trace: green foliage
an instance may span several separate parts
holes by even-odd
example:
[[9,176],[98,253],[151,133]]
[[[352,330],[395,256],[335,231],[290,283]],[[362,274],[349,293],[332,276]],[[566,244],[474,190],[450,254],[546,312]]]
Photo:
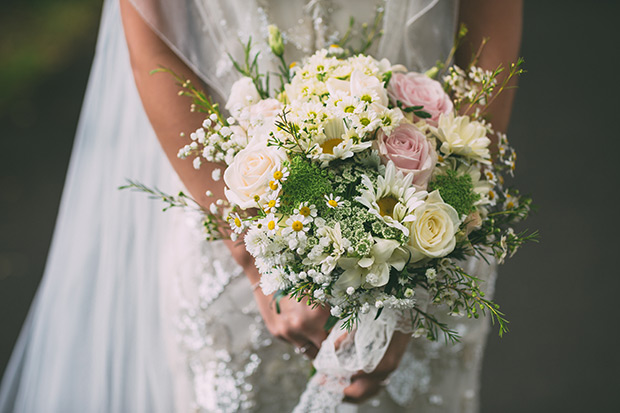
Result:
[[307,202],[316,206],[319,211],[323,211],[328,209],[325,201],[324,196],[333,192],[332,185],[329,178],[327,170],[323,169],[303,156],[299,155],[292,158],[289,166],[290,174],[287,179],[283,182],[282,195],[282,206],[280,210],[283,214],[288,215],[292,214],[293,210],[298,207],[301,202]]
[[455,208],[459,215],[466,215],[474,210],[474,203],[480,199],[480,195],[474,192],[472,180],[470,174],[465,174],[459,175],[457,171],[449,169],[445,174],[437,175],[429,184],[429,191],[439,190],[442,199],[448,204]]

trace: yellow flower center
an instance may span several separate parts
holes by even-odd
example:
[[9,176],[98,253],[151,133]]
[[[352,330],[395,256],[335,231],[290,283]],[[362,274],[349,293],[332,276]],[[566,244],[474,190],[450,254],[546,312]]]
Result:
[[343,142],[343,139],[337,138],[332,138],[334,139],[329,139],[322,143],[320,146],[322,149],[323,153],[328,154],[333,154],[333,149],[342,142]]
[[309,216],[311,212],[310,208],[306,206],[304,206],[300,208],[299,213],[305,217]]
[[439,162],[443,162],[444,158],[440,155],[438,155],[438,160]]
[[275,200],[269,200],[268,204],[267,204],[269,208],[274,208],[276,205],[277,201]]
[[336,206],[337,208],[338,204],[336,200],[331,199],[329,200],[328,201],[328,205],[335,208]]
[[237,216],[236,218],[235,216],[234,221],[235,226],[240,227],[241,227],[242,223],[240,219]]
[[269,186],[271,190],[275,190],[274,191],[278,189],[278,185],[277,181],[273,181],[273,180],[269,182]]
[[273,176],[275,180],[279,180],[282,179],[283,175],[284,174],[280,171],[275,171],[273,175]]
[[367,95],[363,95],[360,99],[365,102],[370,103],[372,103],[372,98],[371,96],[366,94]]
[[298,232],[302,230],[303,228],[303,223],[300,221],[294,221],[291,226],[293,230]]
[[350,105],[346,107],[345,106],[344,111],[346,113],[353,113],[355,109],[355,107],[351,105]]
[[488,196],[489,194],[489,199],[492,200],[495,198],[495,194],[494,191],[489,191]]
[[289,64],[289,68],[292,68],[296,66],[297,64],[297,62],[293,61],[295,62],[293,62]]
[[387,196],[377,201],[377,205],[379,206],[379,212],[381,216],[388,216],[393,217],[394,208],[398,202],[398,200],[391,196]]
[[364,126],[368,126],[370,124],[370,120],[367,118],[360,118],[360,123]]
[[267,226],[269,230],[273,230],[274,229],[276,224],[275,225],[275,221],[269,221],[267,225]]
[[514,207],[514,203],[511,201],[510,201],[506,203],[506,208],[508,209],[512,209]]

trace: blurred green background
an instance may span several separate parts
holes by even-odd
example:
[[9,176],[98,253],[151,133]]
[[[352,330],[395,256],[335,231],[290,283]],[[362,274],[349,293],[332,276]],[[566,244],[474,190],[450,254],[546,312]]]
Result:
[[[519,154],[516,183],[522,190],[531,192],[539,209],[526,226],[541,229],[541,243],[528,245],[500,269],[496,295],[511,322],[511,332],[501,340],[492,332],[483,365],[482,412],[570,412],[613,411],[617,406],[614,397],[620,383],[615,372],[619,369],[617,299],[620,288],[617,253],[618,247],[618,155],[620,151],[617,123],[619,87],[613,76],[619,64],[616,26],[620,8],[619,2],[545,1],[526,0],[522,51],[528,72],[521,79],[509,135]],[[0,211],[0,367],[3,371],[41,276],[57,210],[80,107],[94,50],[101,0],[4,0],[0,8]]]

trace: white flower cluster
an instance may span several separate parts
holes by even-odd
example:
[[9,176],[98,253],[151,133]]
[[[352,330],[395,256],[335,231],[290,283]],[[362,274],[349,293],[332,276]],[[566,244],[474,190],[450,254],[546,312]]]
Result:
[[489,94],[492,93],[497,84],[497,79],[492,71],[485,70],[476,66],[472,66],[468,72],[455,65],[449,68],[448,74],[444,76],[444,80],[452,92],[454,99],[457,103],[461,101],[483,105],[486,105]]
[[208,162],[231,164],[236,154],[247,145],[247,136],[244,129],[234,124],[236,120],[231,117],[227,120],[226,125],[222,125],[214,113],[210,117],[204,120],[202,126],[190,134],[192,142],[179,150],[178,157],[183,159],[193,155],[198,155],[194,159],[194,167],[198,170],[204,159]]

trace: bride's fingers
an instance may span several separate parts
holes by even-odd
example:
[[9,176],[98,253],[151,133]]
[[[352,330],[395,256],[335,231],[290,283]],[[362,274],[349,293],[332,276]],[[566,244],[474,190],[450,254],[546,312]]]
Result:
[[338,350],[344,342],[344,341],[348,339],[350,335],[351,334],[347,332],[343,332],[334,342],[334,343],[335,350]]
[[374,396],[382,389],[383,385],[381,380],[367,376],[362,376],[352,381],[352,382],[344,391],[344,401],[351,403],[361,403]]

